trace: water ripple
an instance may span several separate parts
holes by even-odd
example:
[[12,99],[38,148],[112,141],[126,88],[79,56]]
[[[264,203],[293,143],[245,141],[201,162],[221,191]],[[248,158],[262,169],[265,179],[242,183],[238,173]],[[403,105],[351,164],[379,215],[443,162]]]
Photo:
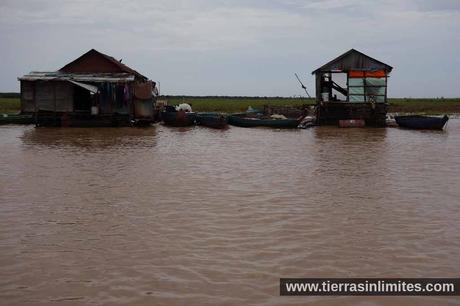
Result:
[[460,195],[460,119],[450,121],[448,132],[422,132],[394,129],[341,129],[330,127],[290,131],[232,128],[222,131],[199,128],[168,128],[160,125],[144,129],[65,129],[1,126],[0,134],[0,300],[9,305],[89,304],[100,305],[149,305],[153,304],[192,305],[287,305],[451,305],[458,304],[458,299],[443,297],[310,297],[284,298],[279,296],[279,277],[459,277],[460,229],[458,199]]

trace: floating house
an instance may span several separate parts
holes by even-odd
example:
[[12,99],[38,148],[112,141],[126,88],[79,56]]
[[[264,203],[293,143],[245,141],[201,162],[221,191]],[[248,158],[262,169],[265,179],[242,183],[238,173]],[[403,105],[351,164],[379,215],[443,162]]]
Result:
[[322,66],[312,72],[316,77],[316,87],[317,123],[320,125],[338,124],[339,120],[364,120],[365,124],[371,126],[385,126],[385,122],[387,110],[387,83],[389,74],[393,68],[388,65],[354,49],[352,49]]
[[149,122],[153,120],[156,88],[156,83],[112,57],[92,49],[55,72],[32,72],[19,78],[21,91],[21,113],[33,113],[38,126],[125,126],[137,122]]

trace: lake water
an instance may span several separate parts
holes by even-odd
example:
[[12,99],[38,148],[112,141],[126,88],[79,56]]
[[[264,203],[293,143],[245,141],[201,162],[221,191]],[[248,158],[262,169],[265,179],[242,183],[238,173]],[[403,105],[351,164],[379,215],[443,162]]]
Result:
[[148,305],[161,304],[184,305],[449,305],[460,304],[459,297],[279,297],[279,277],[460,277],[460,119],[450,120],[447,132],[402,130],[397,128],[367,129],[344,129],[324,127],[301,130],[248,129],[233,127],[223,131],[203,128],[170,128],[160,125],[145,129],[127,128],[73,129],[24,126],[0,126],[0,305]]

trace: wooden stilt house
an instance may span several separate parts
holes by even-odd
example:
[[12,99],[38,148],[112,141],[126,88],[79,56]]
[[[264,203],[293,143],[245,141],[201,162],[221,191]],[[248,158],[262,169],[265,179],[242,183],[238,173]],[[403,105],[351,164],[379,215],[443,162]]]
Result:
[[31,113],[35,115],[37,125],[68,126],[125,126],[138,121],[147,122],[153,120],[153,114],[155,98],[155,83],[139,73],[112,57],[92,49],[55,72],[32,72],[19,78],[21,85],[21,109],[23,113]]
[[361,119],[365,121],[366,125],[373,126],[385,126],[385,122],[387,110],[387,86],[389,73],[392,71],[392,67],[369,56],[354,49],[352,49],[329,62],[312,72],[316,77],[316,88],[317,120],[319,125],[338,124],[339,120]]

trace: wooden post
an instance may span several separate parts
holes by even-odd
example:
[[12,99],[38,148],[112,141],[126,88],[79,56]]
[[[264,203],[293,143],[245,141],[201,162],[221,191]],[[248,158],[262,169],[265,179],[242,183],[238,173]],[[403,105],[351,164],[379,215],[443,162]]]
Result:
[[53,84],[53,91],[54,107],[54,125],[57,126],[57,112],[56,114],[57,109],[56,92],[56,82],[52,82],[51,84]]
[[36,98],[36,81],[34,81],[33,83],[32,81],[33,92],[34,110],[35,110],[34,113],[35,125],[37,128],[38,124],[38,108]]
[[387,104],[387,95],[388,81],[387,82],[388,78],[386,71],[385,74],[385,96],[384,103]]
[[349,76],[348,72],[346,72],[347,76],[347,93],[346,102],[348,103],[350,102],[349,97],[350,93],[349,80]]

